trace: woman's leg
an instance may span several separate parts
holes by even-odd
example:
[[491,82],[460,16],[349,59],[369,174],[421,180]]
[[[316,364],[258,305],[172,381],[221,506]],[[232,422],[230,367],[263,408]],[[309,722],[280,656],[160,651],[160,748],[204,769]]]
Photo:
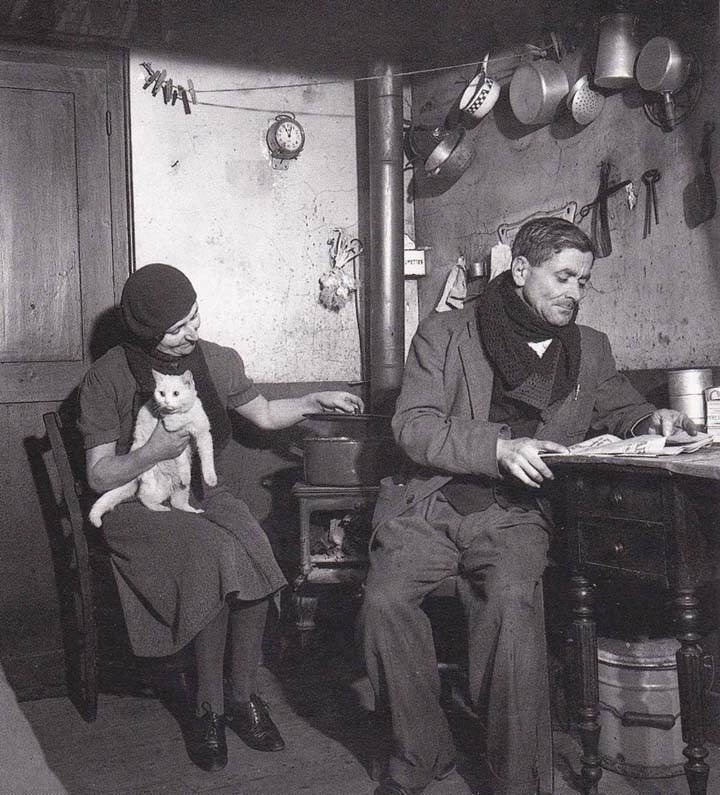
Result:
[[228,609],[225,605],[218,613],[197,635],[194,642],[194,647],[198,682],[196,700],[196,715],[201,716],[205,711],[204,704],[209,705],[212,712],[220,715],[224,715],[223,686],[223,666],[228,624]]
[[257,673],[262,655],[262,644],[269,603],[269,598],[258,601],[239,603],[230,610],[230,626],[232,649],[231,662],[232,684],[232,696],[235,701],[241,703],[248,702],[253,694],[257,693]]
[[233,730],[252,748],[263,751],[279,751],[285,747],[284,740],[270,716],[268,706],[257,693],[257,675],[262,653],[262,643],[270,598],[257,601],[236,602],[231,609],[230,616],[232,651],[232,696],[228,708],[228,717]]

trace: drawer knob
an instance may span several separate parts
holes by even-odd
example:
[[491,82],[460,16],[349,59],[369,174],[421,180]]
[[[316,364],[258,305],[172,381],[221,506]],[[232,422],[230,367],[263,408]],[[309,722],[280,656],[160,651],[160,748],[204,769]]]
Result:
[[625,550],[624,544],[620,541],[616,541],[613,546],[613,551],[614,549],[615,554],[619,556],[624,554]]
[[614,491],[611,495],[611,501],[615,506],[622,504],[623,500],[623,494],[619,491]]

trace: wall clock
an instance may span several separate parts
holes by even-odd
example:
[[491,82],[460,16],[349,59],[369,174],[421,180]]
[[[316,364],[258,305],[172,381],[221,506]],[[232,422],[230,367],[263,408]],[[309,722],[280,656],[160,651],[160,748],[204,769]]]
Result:
[[295,118],[294,114],[284,113],[276,116],[275,120],[270,126],[266,135],[267,144],[270,150],[274,168],[287,169],[289,160],[297,158],[303,149],[305,141],[305,133],[303,127]]

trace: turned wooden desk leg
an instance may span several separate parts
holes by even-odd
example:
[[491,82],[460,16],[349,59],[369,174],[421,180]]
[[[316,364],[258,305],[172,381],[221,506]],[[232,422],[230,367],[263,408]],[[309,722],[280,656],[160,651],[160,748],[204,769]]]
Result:
[[598,748],[600,731],[598,700],[599,702],[596,628],[593,606],[593,585],[585,576],[578,574],[572,577],[571,586],[574,617],[572,631],[575,648],[579,679],[578,727],[580,732],[583,752],[581,758],[581,768],[582,786],[584,795],[597,795],[597,788],[602,775]]
[[688,761],[684,764],[690,795],[706,795],[709,767],[705,761],[708,752],[705,746],[703,667],[703,652],[698,643],[700,636],[698,631],[699,601],[693,588],[678,590],[674,603],[676,608],[677,636],[681,646],[676,655],[681,714],[682,737],[686,745],[683,751]]

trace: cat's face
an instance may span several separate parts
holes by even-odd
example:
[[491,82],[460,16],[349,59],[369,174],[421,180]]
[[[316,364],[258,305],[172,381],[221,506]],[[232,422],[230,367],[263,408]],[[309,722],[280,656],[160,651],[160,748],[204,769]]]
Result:
[[153,370],[152,372],[155,382],[154,398],[157,406],[161,413],[166,414],[186,411],[191,408],[196,398],[196,392],[193,375],[189,370],[180,375],[168,375]]

